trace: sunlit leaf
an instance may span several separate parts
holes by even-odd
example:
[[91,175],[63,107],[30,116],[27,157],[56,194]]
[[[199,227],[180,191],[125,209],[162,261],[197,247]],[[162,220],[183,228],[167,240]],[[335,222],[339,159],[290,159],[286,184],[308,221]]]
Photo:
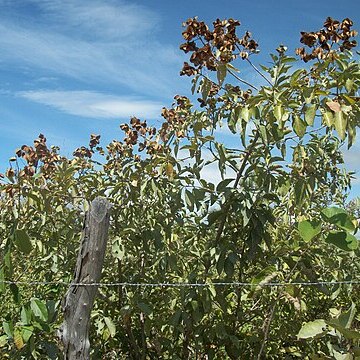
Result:
[[305,323],[302,327],[297,335],[298,338],[300,339],[313,338],[317,336],[325,334],[328,330],[328,325],[327,325],[325,320],[321,319],[317,319],[317,320]]
[[317,106],[314,104],[310,105],[308,105],[305,110],[305,122],[310,126],[312,126],[314,123],[315,116],[316,114]]
[[306,220],[299,223],[298,226],[299,233],[305,242],[309,242],[311,240],[317,235],[320,233],[321,229],[321,223],[317,221],[310,221]]
[[116,327],[112,320],[108,317],[104,317],[104,320],[107,327],[109,331],[111,337],[114,337],[116,334]]
[[335,130],[336,130],[341,140],[344,140],[346,136],[347,118],[343,111],[337,111],[339,112],[335,112],[334,121]]
[[294,115],[293,118],[293,128],[296,134],[301,138],[303,137],[306,132],[307,125],[298,115]]

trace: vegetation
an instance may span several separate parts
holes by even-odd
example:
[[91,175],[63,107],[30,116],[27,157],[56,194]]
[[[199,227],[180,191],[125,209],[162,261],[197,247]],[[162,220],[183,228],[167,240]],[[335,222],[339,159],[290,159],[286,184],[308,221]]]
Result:
[[[258,51],[258,45],[248,32],[241,38],[236,34],[240,23],[235,20],[215,20],[212,29],[194,17],[186,22],[181,49],[191,57],[180,73],[192,77],[192,91],[198,98],[199,106],[194,106],[186,96],[176,96],[173,107],[162,111],[164,121],[159,130],[134,117],[120,127],[125,137],[102,148],[99,135],[91,135],[89,146],[76,149],[72,158],[63,158],[58,147],[48,147],[43,134],[31,146],[23,145],[10,160],[10,167],[2,177],[0,188],[0,285],[1,299],[0,356],[4,359],[61,359],[61,348],[56,332],[62,320],[61,301],[73,276],[84,213],[95,196],[105,196],[113,203],[109,243],[102,283],[182,284],[194,283],[200,286],[101,286],[92,316],[91,342],[93,359],[228,359],[251,358],[352,359],[360,357],[359,247],[356,236],[358,207],[355,201],[345,211],[346,197],[352,176],[343,169],[342,145],[353,145],[360,114],[359,102],[360,68],[351,20],[338,21],[328,18],[319,32],[301,33],[302,48],[296,50],[297,57],[289,56],[286,46],[280,45],[271,56],[271,65],[256,67],[252,60]],[[244,62],[250,65],[262,85],[251,84],[243,80],[239,70]],[[224,144],[218,139],[225,128],[236,135],[237,146]],[[313,282],[311,286],[295,284],[276,286],[270,284]],[[46,283],[31,285],[35,280]]]

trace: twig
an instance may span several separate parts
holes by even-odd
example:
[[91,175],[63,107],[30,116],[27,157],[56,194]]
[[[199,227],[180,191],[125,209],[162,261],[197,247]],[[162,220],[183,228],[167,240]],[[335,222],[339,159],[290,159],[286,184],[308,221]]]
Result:
[[254,65],[247,57],[246,60],[257,73],[272,87],[273,85],[271,81]]
[[[269,316],[265,318],[263,326],[264,330],[264,335],[262,343],[256,360],[260,360],[266,344],[268,338],[270,327],[275,311],[277,305],[282,295],[282,291],[281,293],[280,290],[277,296],[274,300],[272,304],[270,309]],[[285,280],[285,283],[289,281],[291,277],[305,253],[309,250],[310,246],[310,242],[308,248],[304,250],[295,263]]]
[[259,89],[255,86],[245,80],[241,78],[233,72],[233,71],[228,68],[227,67],[227,71],[238,80],[238,81],[243,83],[247,85],[253,89],[258,91]]
[[[233,187],[235,189],[238,185],[240,181],[246,166],[248,160],[260,136],[260,134],[259,130],[257,130],[254,137],[252,142],[249,146],[248,150],[246,152],[239,170]],[[218,243],[224,229],[225,223],[227,219],[227,216],[230,206],[229,200],[226,205],[225,203],[224,210],[225,214],[219,226],[216,237],[216,243]]]

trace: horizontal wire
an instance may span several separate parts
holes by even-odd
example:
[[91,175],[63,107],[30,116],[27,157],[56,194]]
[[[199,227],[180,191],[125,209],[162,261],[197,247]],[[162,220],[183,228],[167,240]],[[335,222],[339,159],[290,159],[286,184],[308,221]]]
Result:
[[242,282],[225,282],[203,283],[132,283],[128,282],[100,283],[72,283],[61,281],[32,281],[28,282],[24,281],[18,281],[0,280],[0,284],[17,285],[27,285],[31,286],[36,285],[53,285],[72,286],[70,287],[79,286],[113,287],[171,287],[175,288],[179,287],[201,287],[222,286],[245,287],[278,287],[295,285],[298,286],[341,285],[360,285],[360,281],[345,280],[343,281],[327,281],[305,282],[279,282],[257,283],[257,284]]

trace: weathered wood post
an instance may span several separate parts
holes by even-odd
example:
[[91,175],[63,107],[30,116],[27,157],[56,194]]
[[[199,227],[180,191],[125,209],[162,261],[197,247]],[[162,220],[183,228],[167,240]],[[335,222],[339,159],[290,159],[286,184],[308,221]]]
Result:
[[80,247],[73,281],[63,300],[62,307],[64,315],[64,320],[60,328],[59,333],[60,338],[64,346],[64,360],[86,360],[90,358],[90,347],[89,336],[90,318],[91,312],[98,287],[93,285],[72,285],[79,283],[98,283],[100,280],[107,242],[109,225],[110,211],[111,206],[108,200],[98,197],[90,204],[90,210],[86,213]]

